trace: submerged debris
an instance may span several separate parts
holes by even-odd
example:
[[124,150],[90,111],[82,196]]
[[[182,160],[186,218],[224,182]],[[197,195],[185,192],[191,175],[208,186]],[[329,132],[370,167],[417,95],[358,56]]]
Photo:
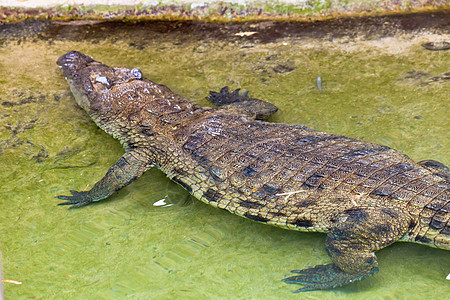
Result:
[[436,51],[449,50],[450,48],[450,43],[448,42],[443,41],[439,42],[431,42],[422,44],[423,47],[428,50]]

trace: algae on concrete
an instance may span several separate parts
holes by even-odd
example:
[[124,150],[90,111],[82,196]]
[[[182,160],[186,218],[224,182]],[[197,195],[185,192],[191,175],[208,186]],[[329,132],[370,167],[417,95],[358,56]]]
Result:
[[8,0],[0,2],[0,22],[14,22],[25,19],[66,20],[122,20],[135,21],[142,20],[201,20],[221,22],[238,21],[273,20],[286,20],[293,21],[318,20],[340,16],[371,16],[394,13],[408,13],[426,11],[441,11],[448,10],[450,4],[445,0],[404,0],[400,1],[396,0],[283,0],[273,1],[261,0],[257,1],[237,0],[226,1],[212,0],[187,0],[123,1],[97,0],[77,1],[77,0],[61,2],[52,0],[43,1],[37,0],[21,1]]

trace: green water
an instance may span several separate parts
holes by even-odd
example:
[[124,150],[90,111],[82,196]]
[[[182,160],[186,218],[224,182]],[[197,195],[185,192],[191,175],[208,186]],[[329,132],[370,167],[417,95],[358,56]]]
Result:
[[[59,56],[70,50],[81,51],[109,65],[140,68],[145,76],[202,105],[208,105],[205,98],[209,90],[218,90],[225,85],[250,91],[252,96],[270,101],[281,109],[270,121],[306,125],[312,128],[381,143],[400,150],[416,160],[434,159],[450,165],[449,138],[450,121],[449,52],[427,51],[419,45],[436,37],[433,33],[421,32],[371,40],[342,38],[336,39],[282,37],[274,41],[263,42],[246,38],[229,40],[181,38],[173,35],[154,37],[131,42],[127,36],[105,36],[98,40],[44,39],[10,40],[0,45],[0,249],[3,255],[3,273],[6,299],[124,299],[212,299],[336,299],[445,299],[450,293],[450,281],[444,279],[450,271],[450,257],[446,251],[414,244],[397,243],[378,252],[380,274],[340,289],[293,294],[297,286],[284,284],[280,280],[289,275],[289,270],[330,262],[324,248],[325,235],[282,230],[250,221],[208,206],[190,197],[184,189],[169,181],[159,170],[152,170],[108,200],[75,211],[55,206],[59,202],[54,196],[91,187],[124,152],[119,143],[99,129],[76,104],[55,62]],[[318,92],[316,77],[321,75],[323,91]],[[161,199],[172,206],[153,206]]]

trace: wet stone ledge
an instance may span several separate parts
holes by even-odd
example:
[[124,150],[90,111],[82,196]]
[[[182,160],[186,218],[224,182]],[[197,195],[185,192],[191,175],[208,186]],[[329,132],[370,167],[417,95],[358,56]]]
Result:
[[122,40],[129,40],[130,45],[139,49],[145,47],[145,43],[162,37],[175,38],[181,43],[187,39],[219,41],[253,41],[261,43],[268,43],[284,38],[298,39],[303,38],[332,39],[342,37],[372,39],[394,36],[398,34],[419,32],[425,30],[438,34],[447,34],[450,29],[450,12],[445,11],[427,12],[409,14],[399,14],[379,16],[369,16],[334,18],[326,20],[306,21],[297,22],[271,21],[233,22],[221,23],[198,21],[164,21],[160,20],[131,22],[120,20],[113,21],[83,20],[67,21],[28,19],[20,22],[0,25],[0,43],[11,40],[30,39],[46,40],[50,41],[61,40],[77,41],[82,40],[94,42],[116,37]]

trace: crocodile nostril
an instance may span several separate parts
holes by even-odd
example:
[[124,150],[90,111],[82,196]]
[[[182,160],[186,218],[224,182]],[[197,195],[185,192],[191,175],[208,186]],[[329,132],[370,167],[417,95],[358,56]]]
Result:
[[74,65],[74,64],[78,65],[82,64],[86,64],[92,62],[93,60],[92,58],[77,51],[71,51],[61,56],[57,61],[57,65],[62,66]]

